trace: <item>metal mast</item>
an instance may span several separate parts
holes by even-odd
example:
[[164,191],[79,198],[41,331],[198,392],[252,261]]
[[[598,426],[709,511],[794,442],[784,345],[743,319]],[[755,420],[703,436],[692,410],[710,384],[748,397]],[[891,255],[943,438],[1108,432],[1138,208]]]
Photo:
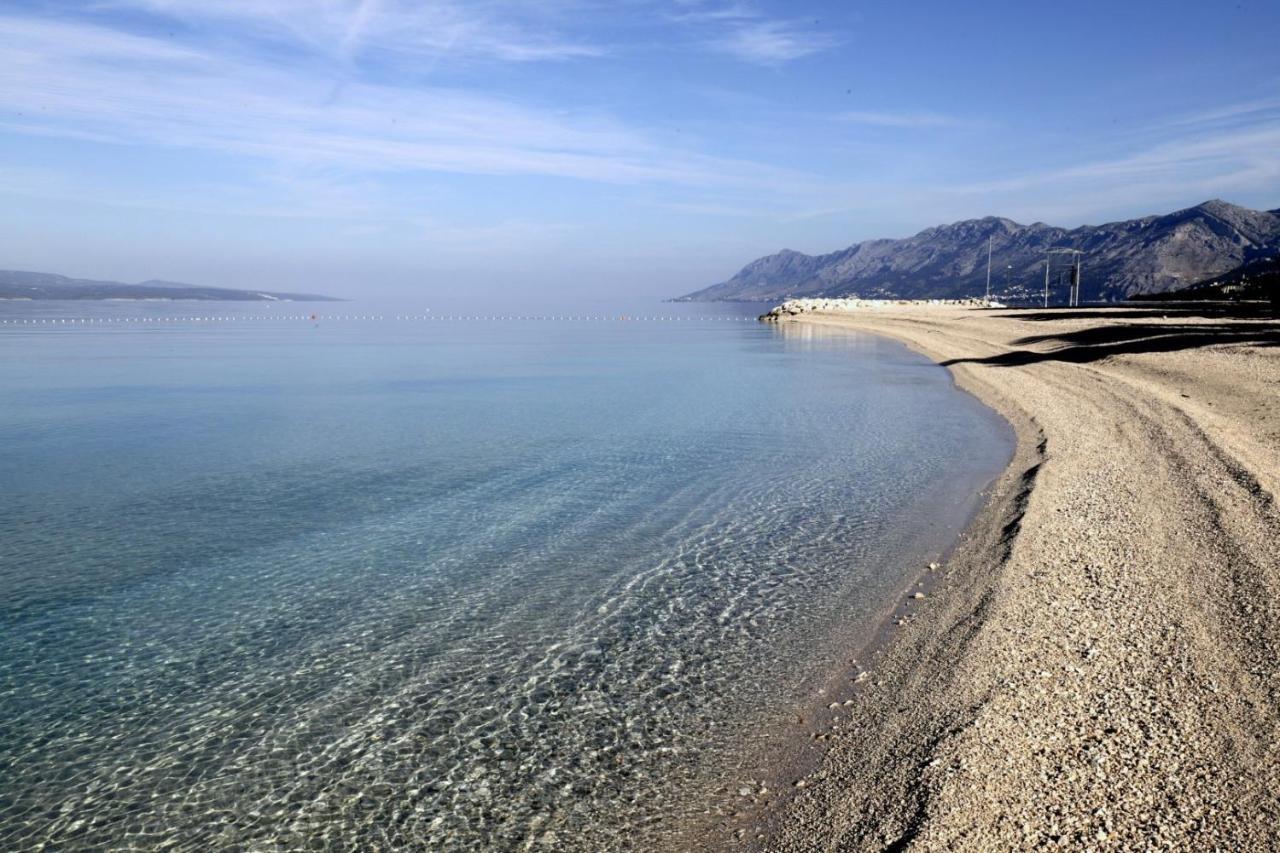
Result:
[[1046,252],[1043,303],[1044,308],[1048,308],[1049,290],[1050,262],[1049,252]]
[[1079,300],[1081,281],[1082,260],[1083,251],[1065,248],[1052,248],[1046,250],[1045,266],[1044,307],[1048,308],[1049,296],[1049,285],[1051,261],[1053,255],[1066,255],[1070,257],[1071,264],[1070,271],[1068,301],[1068,305],[1074,307],[1079,306]]
[[988,250],[988,259],[986,285],[986,292],[985,301],[989,304],[991,299],[990,296],[991,274],[992,250],[992,242],[993,238],[989,235]]

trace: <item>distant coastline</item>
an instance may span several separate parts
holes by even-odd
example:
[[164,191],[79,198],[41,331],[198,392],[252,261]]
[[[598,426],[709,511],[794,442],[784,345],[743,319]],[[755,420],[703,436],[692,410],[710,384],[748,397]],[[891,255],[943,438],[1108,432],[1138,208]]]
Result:
[[104,280],[78,279],[52,273],[10,270],[0,270],[0,301],[242,301],[265,302],[336,302],[344,300],[324,295],[211,287],[159,280],[150,280],[135,284]]

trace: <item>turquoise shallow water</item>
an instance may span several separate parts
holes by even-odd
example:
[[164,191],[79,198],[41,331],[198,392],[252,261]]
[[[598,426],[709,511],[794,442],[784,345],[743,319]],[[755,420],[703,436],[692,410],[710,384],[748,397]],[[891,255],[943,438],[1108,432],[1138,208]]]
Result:
[[855,633],[905,582],[905,556],[942,546],[975,506],[975,492],[1006,463],[1013,443],[1006,425],[952,385],[946,372],[889,340],[789,326],[780,329],[690,305],[652,310],[683,320],[409,320],[247,319],[297,313],[298,307],[54,306],[0,306],[0,318],[117,318],[117,323],[0,326],[0,846],[271,849],[645,849],[655,844],[751,735],[828,665],[812,651]]

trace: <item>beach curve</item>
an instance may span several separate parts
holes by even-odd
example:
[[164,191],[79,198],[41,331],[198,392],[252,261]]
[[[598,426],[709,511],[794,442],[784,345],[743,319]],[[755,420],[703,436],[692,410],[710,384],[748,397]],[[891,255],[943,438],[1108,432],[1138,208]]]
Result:
[[822,762],[773,805],[722,827],[725,844],[766,850],[984,849],[1056,845],[1107,850],[1151,845],[1177,849],[1275,845],[1280,796],[1280,518],[1273,498],[1280,474],[1280,336],[1273,321],[1211,312],[1113,309],[1064,312],[992,311],[960,306],[899,305],[808,312],[781,320],[852,328],[896,338],[953,370],[957,383],[1006,416],[1018,434],[1018,450],[980,515],[941,571],[942,581],[871,662],[846,714],[853,725],[834,731]]

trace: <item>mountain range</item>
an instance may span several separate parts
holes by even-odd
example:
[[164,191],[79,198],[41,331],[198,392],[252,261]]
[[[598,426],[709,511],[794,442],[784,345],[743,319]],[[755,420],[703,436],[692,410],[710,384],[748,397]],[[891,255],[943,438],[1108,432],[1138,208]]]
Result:
[[[1026,226],[1005,218],[990,217],[928,228],[909,238],[868,240],[829,254],[813,256],[785,249],[752,262],[728,280],[687,295],[676,301],[776,301],[796,297],[966,298],[985,294],[989,240],[991,248],[991,290],[994,297],[1014,301],[1038,298],[1044,287],[1046,249],[1067,248],[1081,251],[1081,297],[1083,301],[1120,301],[1134,296],[1178,290],[1217,276],[1260,258],[1280,253],[1280,210],[1260,211],[1212,200],[1178,212],[1068,230],[1039,222]],[[1064,260],[1051,269],[1053,297],[1063,299],[1068,285]]]
[[101,300],[110,299],[155,300],[242,301],[339,301],[329,297],[317,295],[245,290],[201,286],[158,280],[149,280],[136,284],[71,278],[51,273],[5,270],[0,270],[0,299],[63,300]]

